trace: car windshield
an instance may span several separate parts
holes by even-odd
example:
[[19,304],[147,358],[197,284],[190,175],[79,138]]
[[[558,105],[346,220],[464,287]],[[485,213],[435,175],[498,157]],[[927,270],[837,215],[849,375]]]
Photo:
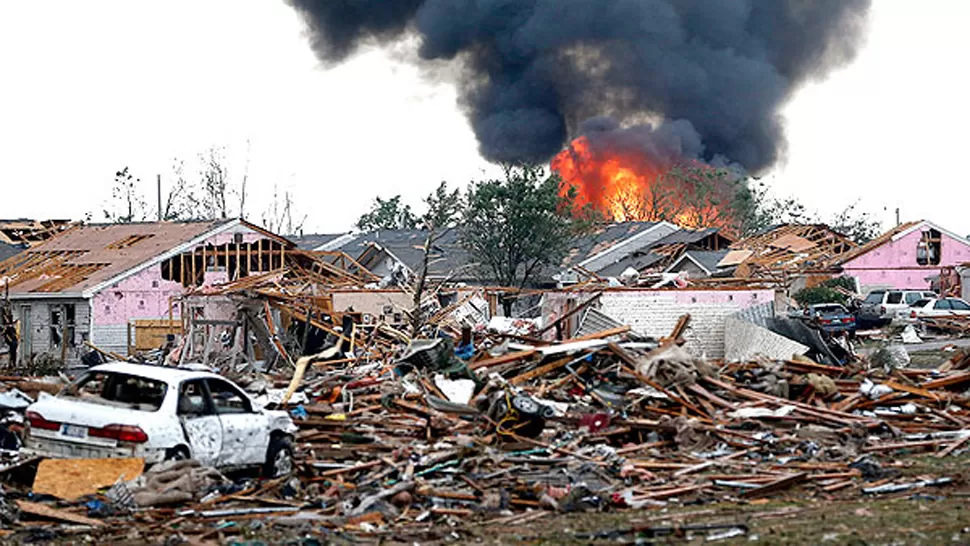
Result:
[[151,412],[159,410],[167,392],[167,385],[163,382],[143,377],[115,372],[91,371],[86,373],[62,390],[58,396],[80,400],[87,403]]

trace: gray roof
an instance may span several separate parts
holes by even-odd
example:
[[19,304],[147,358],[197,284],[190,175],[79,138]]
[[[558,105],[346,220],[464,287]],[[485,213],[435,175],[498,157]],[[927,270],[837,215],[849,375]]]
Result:
[[[666,258],[662,255],[654,253],[652,249],[665,245],[680,244],[690,244],[698,242],[713,234],[719,233],[717,228],[709,228],[700,230],[695,230],[680,229],[655,240],[647,239],[635,250],[624,255],[619,259],[595,272],[602,276],[620,276],[626,269],[631,268],[640,271],[653,267]],[[691,251],[692,254],[699,251]]]
[[729,249],[715,251],[708,251],[690,250],[685,252],[683,256],[670,266],[672,268],[682,261],[688,259],[692,260],[710,273],[715,273],[718,269],[717,264],[728,254]]
[[317,250],[321,247],[325,246],[340,237],[346,235],[346,233],[339,233],[335,234],[308,234],[290,238],[297,244],[297,248],[310,251]]
[[[656,264],[662,258],[649,250],[661,244],[690,243],[700,241],[718,230],[712,229],[694,231],[680,230],[671,224],[659,222],[627,222],[599,226],[590,233],[576,240],[560,267],[547,267],[535,276],[535,282],[552,282],[552,275],[571,266],[582,264],[601,275],[616,276],[629,266],[641,270]],[[304,249],[304,241],[323,241],[308,248],[319,250],[341,251],[356,259],[374,243],[415,271],[420,268],[423,258],[423,248],[427,235],[425,230],[384,230],[375,232],[306,236],[295,241]],[[454,281],[474,281],[476,272],[465,267],[474,261],[460,243],[458,230],[453,229],[444,233],[436,242],[428,273],[434,277],[451,276]],[[456,270],[461,274],[452,276]]]
[[[428,235],[427,231],[415,229],[413,230],[384,230],[367,233],[347,235],[339,239],[335,237],[330,245],[325,245],[324,250],[339,250],[356,259],[373,244],[378,245],[416,272],[421,266],[424,256],[423,248]],[[434,277],[448,276],[471,262],[471,258],[459,243],[457,230],[451,229],[442,234],[436,242],[432,250],[432,259],[429,265],[429,274]],[[456,279],[469,279],[469,274],[461,274]]]
[[664,257],[649,250],[643,250],[632,253],[602,269],[596,273],[605,277],[618,277],[629,268],[639,271],[652,267],[664,259]]
[[654,228],[661,223],[657,222],[625,222],[623,223],[614,223],[596,227],[593,231],[582,237],[578,238],[562,263],[563,268],[577,265],[593,257],[608,251],[620,243]]
[[26,247],[22,245],[13,245],[1,242],[0,243],[0,261],[3,261],[20,253],[26,249]]
[[657,241],[653,246],[658,246],[670,244],[689,244],[701,241],[707,237],[719,232],[719,228],[705,228],[707,229],[696,230],[682,229],[673,232]]

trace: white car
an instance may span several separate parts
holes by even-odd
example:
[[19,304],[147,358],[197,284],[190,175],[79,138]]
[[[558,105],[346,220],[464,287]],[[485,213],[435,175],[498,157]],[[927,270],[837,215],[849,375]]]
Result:
[[970,315],[970,303],[960,298],[954,298],[929,298],[921,299],[912,304],[908,309],[898,312],[897,317],[904,320],[915,321],[921,318],[934,318],[950,316],[966,316]]
[[52,457],[69,458],[107,458],[130,457],[143,458],[148,465],[169,459],[193,458],[205,465],[226,469],[260,466],[267,476],[282,476],[292,471],[292,438],[297,428],[285,411],[271,411],[258,408],[240,388],[223,377],[212,373],[175,368],[115,362],[92,367],[56,395],[42,398],[26,409],[28,426],[25,441],[26,451]]

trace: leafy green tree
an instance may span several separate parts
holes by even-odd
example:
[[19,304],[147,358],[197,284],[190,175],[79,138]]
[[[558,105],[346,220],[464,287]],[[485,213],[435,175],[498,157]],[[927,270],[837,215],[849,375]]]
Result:
[[506,165],[504,180],[490,180],[475,182],[467,189],[466,202],[461,221],[461,240],[464,247],[487,271],[494,281],[504,286],[521,288],[529,285],[544,266],[556,265],[560,263],[574,238],[588,226],[591,218],[587,209],[575,210],[575,192],[571,189],[563,195],[560,190],[562,182],[558,174],[548,175],[542,167],[528,165],[516,166]]
[[827,303],[836,303],[845,305],[849,303],[849,298],[840,288],[850,292],[855,292],[855,283],[852,278],[843,276],[827,280],[814,287],[803,289],[795,293],[793,297],[800,305],[805,306]]
[[362,231],[369,231],[403,229],[415,229],[418,224],[418,219],[409,206],[401,202],[401,194],[388,199],[375,197],[371,210],[361,216],[355,226]]

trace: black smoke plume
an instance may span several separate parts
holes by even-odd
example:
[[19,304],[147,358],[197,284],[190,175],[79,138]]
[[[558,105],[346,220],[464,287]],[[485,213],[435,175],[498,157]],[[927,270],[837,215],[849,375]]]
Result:
[[678,132],[685,142],[701,142],[697,156],[704,159],[725,158],[756,174],[775,163],[786,151],[780,110],[798,86],[854,59],[864,35],[870,0],[287,0],[306,20],[316,54],[327,64],[343,62],[365,44],[386,44],[417,35],[422,59],[453,61],[461,66],[460,99],[477,137],[483,157],[493,161],[544,161],[555,155],[587,119],[608,116],[628,127],[642,123],[644,139],[661,129],[665,139]]

